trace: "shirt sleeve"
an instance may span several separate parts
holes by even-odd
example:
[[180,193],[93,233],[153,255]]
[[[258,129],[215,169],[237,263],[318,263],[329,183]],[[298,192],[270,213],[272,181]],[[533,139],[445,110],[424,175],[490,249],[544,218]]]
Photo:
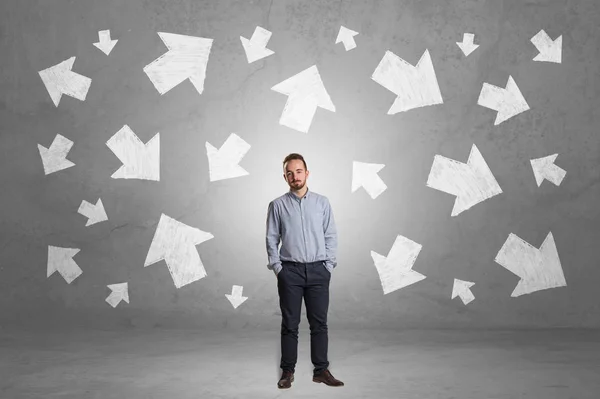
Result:
[[266,247],[268,258],[268,263],[267,268],[274,271],[277,274],[282,268],[278,250],[278,246],[280,242],[280,219],[275,204],[272,200],[268,206],[266,225]]
[[323,221],[323,227],[325,240],[326,258],[326,266],[331,272],[337,265],[337,261],[336,256],[338,243],[337,230],[333,213],[329,200],[327,200]]

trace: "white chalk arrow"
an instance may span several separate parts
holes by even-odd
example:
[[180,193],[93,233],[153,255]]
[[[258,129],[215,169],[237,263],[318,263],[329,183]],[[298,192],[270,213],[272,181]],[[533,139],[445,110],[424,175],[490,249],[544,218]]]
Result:
[[249,150],[251,146],[236,134],[232,132],[220,149],[218,149],[207,142],[205,143],[209,165],[210,182],[214,181],[244,176],[250,174],[238,164]]
[[352,50],[356,47],[356,43],[354,39],[354,36],[358,35],[358,32],[349,29],[343,26],[341,26],[336,39],[336,44],[342,41],[346,51]]
[[128,287],[128,283],[127,282],[123,283],[113,284],[106,286],[113,292],[104,300],[108,303],[114,308],[119,304],[122,300],[129,303]]
[[274,54],[274,51],[266,48],[272,34],[271,32],[259,26],[258,25],[249,41],[246,37],[239,36],[244,49],[248,62],[251,63]]
[[376,198],[387,189],[386,185],[377,173],[386,166],[383,164],[368,163],[353,161],[352,183],[351,192],[353,193],[362,186],[372,199]]
[[461,42],[456,42],[456,43],[462,51],[463,52],[465,56],[469,56],[473,51],[479,47],[479,45],[475,44],[474,43],[474,34],[470,33],[464,33],[463,36],[463,41]]
[[77,264],[72,258],[81,250],[77,248],[67,248],[52,246],[48,246],[47,275],[49,278],[54,272],[58,271],[67,283],[69,284],[83,273]]
[[442,97],[430,55],[427,49],[423,54],[415,67],[391,52],[387,51],[373,73],[371,79],[378,83],[390,91],[398,96],[388,111],[388,114],[393,114],[421,107],[444,103]]
[[162,213],[143,267],[151,265],[164,259],[177,289],[202,278],[207,275],[202,262],[195,246],[207,240],[214,238],[212,234],[184,224]]
[[110,30],[103,30],[98,32],[99,42],[93,43],[93,45],[99,49],[107,55],[109,55],[112,50],[118,41],[119,40],[111,40]]
[[512,77],[510,75],[505,89],[486,83],[484,83],[478,99],[478,105],[494,110],[498,111],[494,124],[497,125],[514,116],[530,109],[529,106]]
[[426,185],[430,187],[447,193],[456,196],[455,202],[450,216],[455,216],[477,204],[503,192],[477,147],[473,144],[466,164],[440,155],[435,155]]
[[73,145],[74,142],[61,135],[57,134],[54,139],[49,148],[43,146],[38,143],[38,149],[41,157],[45,175],[52,173],[74,166],[74,163],[65,158]]
[[85,100],[88,91],[92,80],[89,78],[71,71],[76,57],[72,57],[60,63],[38,72],[52,100],[57,108],[63,94],[68,95],[81,101]]
[[280,124],[302,132],[307,133],[317,108],[320,107],[335,112],[335,107],[325,88],[315,64],[297,74],[275,85],[270,89],[288,96],[286,103],[279,122]]
[[86,227],[100,222],[108,220],[103,204],[100,197],[95,205],[87,201],[83,200],[79,207],[78,212],[89,219],[86,224]]
[[141,179],[159,181],[160,177],[160,137],[158,132],[145,145],[139,138],[130,128],[128,125],[124,125],[119,131],[108,140],[106,144],[121,161],[124,164],[110,176],[115,179],[119,178],[130,179]]
[[469,288],[476,283],[467,281],[460,280],[455,278],[453,287],[452,292],[451,299],[453,299],[458,295],[462,301],[464,305],[466,305],[475,299],[473,294]]
[[562,35],[553,41],[547,34],[543,29],[530,39],[535,46],[540,53],[532,59],[535,61],[561,63],[562,59]]
[[387,258],[371,250],[371,256],[373,260],[379,276],[383,290],[384,295],[422,280],[427,277],[411,269],[422,248],[421,245],[405,237],[398,235],[391,249],[388,254]]
[[565,170],[555,165],[554,162],[559,153],[544,157],[530,160],[536,182],[539,187],[545,179],[551,182],[557,186],[559,186],[566,174]]
[[539,249],[534,247],[511,232],[494,260],[502,266],[520,278],[519,282],[513,291],[510,297],[516,297],[538,291],[567,285],[563,272],[553,235],[550,231]]
[[248,299],[248,297],[243,297],[242,294],[243,290],[243,286],[235,285],[233,285],[232,288],[231,294],[225,294],[225,295],[230,302],[234,308],[236,308]]
[[202,94],[206,75],[206,70],[213,39],[204,38],[170,33],[157,32],[161,39],[169,50],[164,54],[143,68],[144,71],[152,82],[159,93],[164,94],[187,79],[189,79],[199,93]]

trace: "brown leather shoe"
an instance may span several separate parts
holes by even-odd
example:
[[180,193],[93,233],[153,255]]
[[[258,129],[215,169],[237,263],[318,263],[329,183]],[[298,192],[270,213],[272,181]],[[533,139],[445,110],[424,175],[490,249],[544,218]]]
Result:
[[342,381],[338,380],[334,377],[333,376],[328,369],[324,370],[324,371],[317,375],[313,375],[313,382],[322,383],[324,383],[329,386],[344,386],[344,383]]
[[284,370],[282,374],[282,376],[278,383],[278,387],[279,389],[283,389],[290,388],[291,384],[294,380],[294,373],[288,370]]

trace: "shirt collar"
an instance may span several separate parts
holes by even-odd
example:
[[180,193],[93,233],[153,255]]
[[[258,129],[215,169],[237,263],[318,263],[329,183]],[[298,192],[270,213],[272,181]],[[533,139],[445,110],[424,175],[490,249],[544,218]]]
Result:
[[302,198],[300,198],[290,190],[287,194],[294,198],[295,199],[299,201],[302,199],[305,199],[309,197],[311,192],[310,191],[310,190],[307,186],[307,190],[305,194]]

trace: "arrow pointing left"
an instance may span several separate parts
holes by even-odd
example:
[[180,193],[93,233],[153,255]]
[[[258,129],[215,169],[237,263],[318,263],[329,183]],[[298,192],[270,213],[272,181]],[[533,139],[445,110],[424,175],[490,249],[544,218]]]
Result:
[[91,79],[82,75],[71,71],[76,57],[72,57],[60,63],[38,72],[50,96],[57,108],[63,94],[73,97],[81,101],[85,100],[88,91],[91,84]]
[[74,280],[79,276],[83,272],[72,258],[81,250],[77,248],[67,248],[52,246],[48,246],[47,277],[50,277],[54,272],[58,271],[69,285]]

